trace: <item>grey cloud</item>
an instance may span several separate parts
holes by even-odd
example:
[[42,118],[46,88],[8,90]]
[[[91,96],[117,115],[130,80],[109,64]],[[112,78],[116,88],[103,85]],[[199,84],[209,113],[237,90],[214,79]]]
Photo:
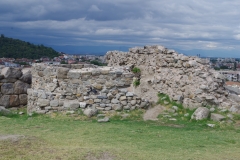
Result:
[[240,40],[240,23],[239,21],[240,13],[239,9],[240,1],[236,0],[229,1],[219,0],[207,0],[195,1],[183,0],[179,1],[173,0],[131,0],[90,0],[73,0],[69,1],[61,0],[34,0],[9,0],[4,2],[0,0],[0,27],[4,28],[4,34],[14,35],[15,31],[19,29],[18,37],[31,37],[37,41],[42,41],[54,45],[115,45],[138,46],[148,44],[160,44],[175,48],[184,49],[219,49],[228,50],[231,48],[240,49],[238,44]]

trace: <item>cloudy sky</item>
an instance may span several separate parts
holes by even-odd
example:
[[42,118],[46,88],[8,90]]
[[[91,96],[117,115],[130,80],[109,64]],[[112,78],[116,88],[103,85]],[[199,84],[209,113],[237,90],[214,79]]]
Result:
[[93,53],[104,53],[109,50],[121,50],[126,51],[129,47],[160,44],[182,53],[194,55],[199,54],[203,56],[240,57],[240,0],[234,0],[229,1],[223,0],[126,0],[31,0],[0,0],[0,33],[8,37],[16,38],[36,44],[43,44],[52,47],[58,51],[63,51],[69,53],[82,53],[86,52]]

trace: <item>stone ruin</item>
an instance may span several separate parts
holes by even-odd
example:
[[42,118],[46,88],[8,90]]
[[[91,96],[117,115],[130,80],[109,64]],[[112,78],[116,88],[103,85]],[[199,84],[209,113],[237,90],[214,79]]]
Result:
[[19,68],[15,68],[4,67],[0,68],[0,87],[1,91],[0,96],[0,106],[4,107],[5,108],[9,108],[25,106],[27,105],[27,89],[30,88],[31,88],[31,74],[30,70],[27,69],[23,70]]
[[139,108],[145,108],[150,104],[147,100],[141,98],[132,92],[132,87],[131,87],[134,76],[127,66],[121,67],[97,67],[93,65],[72,64],[72,65],[49,66],[41,64],[34,64],[32,67],[32,85],[31,89],[28,89],[28,103],[27,107],[28,113],[36,112],[37,113],[48,113],[62,111],[72,111],[81,109],[85,112],[89,111],[89,114],[94,114],[90,112],[102,111],[103,112],[113,110],[119,111],[124,110],[133,110]]
[[[15,68],[4,67],[0,68],[0,79],[1,83],[0,105],[6,108],[27,106],[28,113],[36,112],[37,113],[48,113],[62,111],[71,111],[80,109],[84,111],[96,112],[100,111],[104,112],[114,110],[131,110],[141,108],[146,108],[153,102],[157,102],[158,98],[157,94],[162,93],[167,94],[173,100],[183,104],[183,106],[192,109],[204,106],[218,107],[220,109],[224,109],[236,113],[240,113],[240,98],[238,95],[228,91],[225,87],[225,76],[210,68],[207,60],[196,57],[189,57],[166,48],[162,46],[145,46],[142,48],[131,48],[129,52],[109,51],[105,56],[108,66],[104,67],[98,67],[93,65],[85,64],[58,65],[60,66],[40,64],[34,64],[31,69],[31,72]],[[138,67],[142,71],[139,75],[132,72],[133,67]],[[140,81],[140,85],[134,87],[133,83],[136,78]]]
[[206,59],[202,59],[198,57],[191,57],[180,54],[173,50],[168,49],[162,46],[145,46],[142,48],[138,47],[129,49],[129,52],[111,51],[107,52],[106,59],[109,67],[126,66],[130,68],[137,67],[141,69],[141,76],[139,77],[140,85],[134,89],[134,93],[142,98],[157,102],[158,98],[157,93],[163,93],[169,95],[171,99],[183,104],[186,107],[192,109],[204,106],[213,106],[233,112],[239,113],[240,105],[239,107],[240,98],[238,95],[231,93],[224,88],[225,82],[225,76],[210,68],[209,63]]

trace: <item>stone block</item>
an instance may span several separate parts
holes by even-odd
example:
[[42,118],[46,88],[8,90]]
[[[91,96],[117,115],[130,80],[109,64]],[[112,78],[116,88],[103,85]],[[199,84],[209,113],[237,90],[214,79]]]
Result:
[[115,104],[119,103],[119,100],[115,99],[113,99],[112,98],[111,103]]
[[43,99],[39,98],[38,101],[38,103],[40,107],[44,107],[49,106],[50,102],[48,99]]
[[68,68],[59,67],[57,70],[57,78],[62,79],[66,79],[67,77],[67,75],[70,69]]
[[27,100],[28,96],[27,94],[20,94],[19,96],[19,100],[21,105],[26,105],[27,104]]
[[9,108],[10,101],[9,103],[10,97],[10,95],[3,95],[0,99],[0,106],[3,106],[7,108],[8,106]]
[[50,103],[51,108],[52,107],[56,107],[59,106],[59,101],[57,100],[51,100]]
[[1,93],[5,95],[9,95],[14,94],[14,84],[12,83],[3,83],[1,87]]
[[85,109],[87,104],[86,102],[80,102],[79,105],[80,103],[80,108],[81,108]]
[[204,107],[200,107],[196,109],[196,110],[191,117],[191,119],[200,120],[207,119],[209,115],[210,111],[208,108]]
[[122,96],[118,99],[121,101],[123,101],[127,100],[127,97],[126,96]]
[[16,107],[20,105],[19,96],[17,95],[10,95],[9,104],[10,107]]
[[72,79],[79,79],[81,75],[81,73],[77,70],[69,70],[69,72],[67,74],[67,78]]
[[126,95],[128,97],[133,97],[134,95],[135,94],[131,92],[127,92]]
[[31,84],[32,82],[32,75],[30,71],[26,73],[22,75],[23,76],[19,79],[22,81],[28,84]]
[[29,89],[31,87],[30,84],[28,84],[18,80],[18,82],[17,80],[14,84],[14,94],[23,94],[27,93],[27,89]]
[[98,113],[97,109],[96,109],[89,108],[85,109],[83,113],[88,117],[90,117],[94,116]]
[[18,79],[22,76],[22,72],[20,68],[14,68],[6,67],[1,70],[1,75],[4,75],[5,78],[10,79]]
[[67,101],[64,101],[64,108],[74,110],[78,109],[80,106],[79,102],[75,100],[71,100]]
[[121,105],[117,104],[113,104],[112,107],[115,111],[121,111],[123,109]]
[[221,121],[225,119],[227,118],[222,115],[214,113],[211,113],[211,120],[216,121]]

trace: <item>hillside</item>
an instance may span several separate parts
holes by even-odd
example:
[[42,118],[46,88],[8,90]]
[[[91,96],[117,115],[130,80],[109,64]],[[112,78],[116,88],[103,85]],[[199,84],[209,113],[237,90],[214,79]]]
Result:
[[35,45],[28,42],[23,41],[16,39],[6,37],[3,35],[1,35],[0,40],[0,57],[11,58],[25,58],[34,59],[38,59],[45,56],[52,58],[58,56],[58,52],[49,47],[46,47],[42,45]]

